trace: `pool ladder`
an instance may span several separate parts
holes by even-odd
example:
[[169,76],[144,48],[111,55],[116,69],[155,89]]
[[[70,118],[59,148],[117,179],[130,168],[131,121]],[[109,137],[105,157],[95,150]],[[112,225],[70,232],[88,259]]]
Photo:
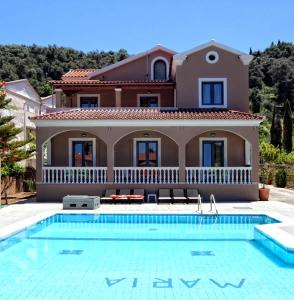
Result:
[[214,206],[215,214],[218,215],[218,211],[216,205],[215,197],[214,194],[211,194],[210,197],[210,208],[209,212],[213,213],[211,212],[213,212],[213,208]]
[[202,205],[202,199],[200,195],[199,194],[197,198],[198,206],[197,212],[202,215],[203,214]]

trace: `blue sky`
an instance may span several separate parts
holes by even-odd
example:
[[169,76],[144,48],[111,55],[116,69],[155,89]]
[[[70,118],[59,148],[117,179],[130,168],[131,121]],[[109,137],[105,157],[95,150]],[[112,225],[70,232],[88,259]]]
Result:
[[0,44],[34,44],[42,45],[55,44],[86,51],[95,50],[117,50],[124,47],[129,53],[134,54],[152,47],[159,43],[176,51],[183,51],[213,39],[248,53],[250,46],[255,50],[263,49],[273,41],[283,40],[294,43],[294,0],[218,0],[147,0],[143,1],[127,0],[121,1],[113,0],[15,0],[1,3],[1,16],[0,23],[1,29]]

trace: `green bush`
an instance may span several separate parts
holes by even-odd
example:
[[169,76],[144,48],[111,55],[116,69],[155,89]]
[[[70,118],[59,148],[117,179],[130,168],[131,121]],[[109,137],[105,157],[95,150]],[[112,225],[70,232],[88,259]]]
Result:
[[292,165],[294,164],[294,151],[288,153],[285,151],[273,146],[274,145],[265,142],[261,142],[260,147],[261,156],[263,160],[262,163],[274,163]]
[[21,165],[17,163],[13,163],[11,164],[3,164],[1,170],[1,176],[15,176],[17,177],[23,175],[24,171],[24,167]]
[[276,177],[275,178],[277,187],[281,187],[282,188],[286,187],[287,181],[287,173],[285,169],[278,169],[276,173]]

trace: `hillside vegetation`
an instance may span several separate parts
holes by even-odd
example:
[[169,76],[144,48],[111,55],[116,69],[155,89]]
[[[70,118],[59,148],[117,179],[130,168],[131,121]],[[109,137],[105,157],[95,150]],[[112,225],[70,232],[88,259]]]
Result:
[[50,45],[47,47],[42,47],[35,45],[30,46],[18,45],[0,45],[0,80],[9,81],[20,79],[27,78],[40,95],[43,96],[50,94],[51,90],[50,86],[46,83],[50,80],[56,80],[60,79],[62,75],[71,69],[80,68],[85,69],[100,68],[121,60],[129,56],[126,50],[122,49],[117,52],[111,51],[92,51],[87,53],[69,48],[62,47],[58,47],[55,45]]

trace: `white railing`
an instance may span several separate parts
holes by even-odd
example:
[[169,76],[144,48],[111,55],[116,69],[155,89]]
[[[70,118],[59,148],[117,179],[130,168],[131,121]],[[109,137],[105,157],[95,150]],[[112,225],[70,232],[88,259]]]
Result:
[[179,167],[113,167],[114,175],[114,183],[125,184],[177,184],[179,181]]
[[186,167],[185,173],[186,177],[186,183],[191,184],[223,184],[221,185],[230,184],[252,184],[252,167]]
[[52,184],[103,184],[107,182],[107,167],[42,167],[42,182]]

